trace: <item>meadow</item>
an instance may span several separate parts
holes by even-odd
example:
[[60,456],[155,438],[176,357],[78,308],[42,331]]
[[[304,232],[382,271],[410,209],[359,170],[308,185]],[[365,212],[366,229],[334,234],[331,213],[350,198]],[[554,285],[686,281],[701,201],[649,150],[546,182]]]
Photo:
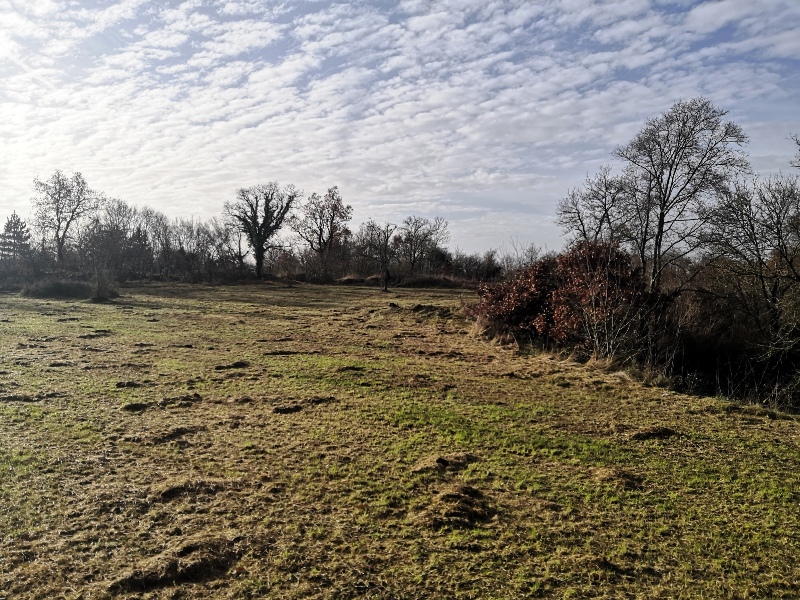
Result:
[[470,290],[409,290],[266,283],[223,287],[160,283],[121,289],[122,297],[106,304],[0,295],[0,599],[195,598],[794,598],[800,596],[800,424],[794,415],[714,398],[688,396],[638,382],[623,371],[601,364],[579,364],[565,357],[526,352],[482,338],[461,311],[475,296]]

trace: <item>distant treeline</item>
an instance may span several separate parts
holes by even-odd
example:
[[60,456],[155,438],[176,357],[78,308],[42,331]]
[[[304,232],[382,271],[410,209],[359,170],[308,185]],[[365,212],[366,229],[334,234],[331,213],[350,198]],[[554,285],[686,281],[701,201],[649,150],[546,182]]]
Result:
[[216,283],[265,278],[291,278],[316,282],[369,283],[385,285],[451,285],[488,280],[519,267],[538,255],[534,247],[500,253],[494,249],[478,255],[449,249],[448,223],[444,219],[410,216],[398,224],[368,220],[353,231],[350,226],[354,209],[344,202],[337,187],[331,187],[323,197],[313,192],[306,200],[293,185],[282,186],[275,182],[238,189],[233,200],[224,204],[221,216],[204,221],[193,218],[170,218],[149,207],[138,207],[91,189],[80,173],[68,175],[58,170],[46,180],[34,180],[33,217],[29,225],[15,213],[7,218],[0,240],[0,281],[5,287],[30,285],[44,279],[91,281],[102,288],[113,282],[150,279]]
[[[741,148],[748,138],[737,124],[724,119],[726,113],[702,97],[676,103],[668,112],[649,120],[630,142],[614,151],[623,168],[616,173],[608,166],[567,195],[558,208],[558,219],[572,242],[563,253],[544,257],[502,281],[481,286],[474,314],[488,331],[512,337],[521,343],[564,348],[580,356],[600,358],[639,369],[653,377],[665,377],[685,389],[767,401],[779,407],[800,407],[800,182],[796,175],[779,174],[768,178],[754,177],[747,156]],[[800,167],[800,152],[791,165]]]

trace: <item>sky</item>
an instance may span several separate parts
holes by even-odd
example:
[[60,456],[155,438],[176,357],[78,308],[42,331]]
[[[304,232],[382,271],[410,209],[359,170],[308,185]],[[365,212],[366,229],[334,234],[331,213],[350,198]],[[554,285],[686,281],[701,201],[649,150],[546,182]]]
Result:
[[470,252],[535,245],[558,250],[565,241],[554,219],[559,200],[612,159],[614,148],[629,141],[648,119],[664,112],[676,101],[706,95],[750,136],[747,150],[756,173],[792,172],[789,162],[797,151],[789,136],[800,133],[800,0],[382,0],[353,2],[253,0],[0,0],[0,221],[13,212],[29,217],[34,178],[47,179],[54,171],[81,172],[91,187],[132,204],[156,208],[171,217],[217,217],[239,188],[272,181],[298,186],[307,195],[336,186],[354,210],[354,224],[370,219],[399,223],[408,215],[448,219],[452,246]]

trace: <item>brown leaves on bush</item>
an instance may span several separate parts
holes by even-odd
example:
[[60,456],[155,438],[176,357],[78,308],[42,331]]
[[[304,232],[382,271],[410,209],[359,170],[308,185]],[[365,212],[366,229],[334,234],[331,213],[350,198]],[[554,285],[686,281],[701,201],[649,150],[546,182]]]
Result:
[[547,342],[584,347],[596,353],[608,356],[614,353],[622,339],[631,332],[644,300],[644,287],[639,273],[633,266],[630,255],[623,251],[616,244],[579,242],[562,254],[543,258],[530,267],[501,282],[483,284],[478,291],[480,300],[470,311],[473,317],[485,319],[502,330]]

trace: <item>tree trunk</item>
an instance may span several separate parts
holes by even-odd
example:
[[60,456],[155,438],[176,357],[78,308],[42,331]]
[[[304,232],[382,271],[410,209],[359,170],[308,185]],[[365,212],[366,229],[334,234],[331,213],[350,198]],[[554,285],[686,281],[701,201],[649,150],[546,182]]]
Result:
[[256,278],[260,280],[262,279],[263,271],[264,253],[263,249],[256,248],[254,255],[256,267]]

